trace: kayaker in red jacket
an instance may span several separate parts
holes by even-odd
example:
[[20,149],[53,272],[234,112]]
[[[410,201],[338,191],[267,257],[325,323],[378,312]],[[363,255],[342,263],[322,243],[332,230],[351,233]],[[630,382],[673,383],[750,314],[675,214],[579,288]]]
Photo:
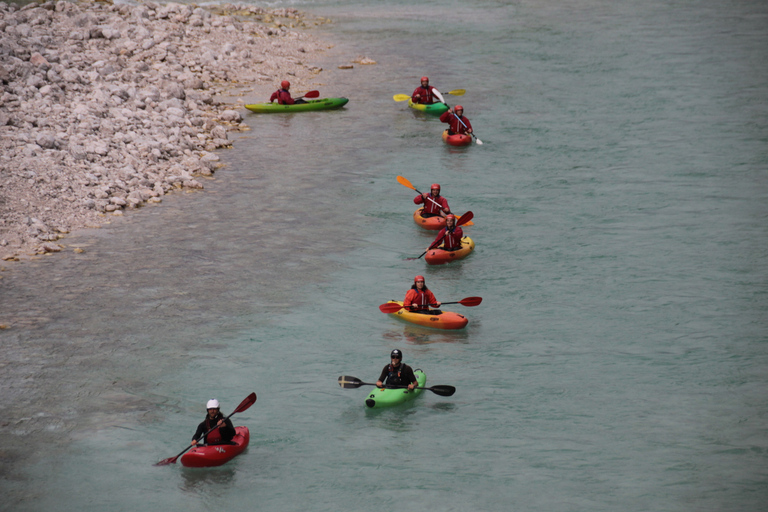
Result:
[[455,107],[452,107],[440,116],[440,121],[449,124],[449,135],[457,134],[472,133],[473,131],[470,121],[465,117],[463,115],[463,108],[460,104]]
[[456,226],[456,217],[452,214],[446,215],[446,227],[441,230],[429,248],[430,249],[437,248],[442,242],[444,250],[453,251],[461,248],[461,240],[463,236],[463,232],[462,228]]
[[195,446],[203,435],[214,427],[218,427],[206,435],[202,442],[208,445],[235,444],[231,441],[236,434],[235,429],[231,421],[223,416],[220,410],[220,405],[217,399],[212,399],[207,402],[207,414],[205,420],[199,424],[191,442]]
[[408,291],[403,302],[405,309],[406,307],[409,311],[420,312],[424,312],[429,311],[429,305],[433,305],[434,307],[438,307],[442,304],[437,301],[434,295],[427,287],[423,276],[420,275],[415,277],[413,286]]
[[303,99],[299,98],[294,100],[291,96],[289,90],[291,85],[289,81],[283,80],[281,83],[281,88],[272,94],[269,101],[271,103],[277,100],[278,104],[283,105],[289,105],[305,103]]
[[376,384],[378,388],[383,388],[385,384],[389,387],[398,387],[407,386],[407,390],[412,390],[419,385],[412,368],[408,365],[402,362],[402,352],[395,348],[391,353],[391,363],[384,367]]
[[447,201],[444,197],[440,195],[441,189],[440,185],[436,183],[431,185],[430,193],[423,193],[417,196],[413,200],[415,204],[424,204],[424,207],[421,213],[422,217],[444,216],[450,213],[450,209]]
[[438,102],[445,103],[441,93],[436,88],[429,85],[429,78],[424,75],[421,79],[421,85],[415,89],[412,94],[411,101],[417,104],[434,104],[436,98]]

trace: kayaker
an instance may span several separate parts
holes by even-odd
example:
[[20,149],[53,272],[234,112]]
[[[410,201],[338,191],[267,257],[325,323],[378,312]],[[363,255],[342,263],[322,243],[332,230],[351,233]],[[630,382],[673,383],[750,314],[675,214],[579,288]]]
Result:
[[383,388],[386,382],[386,387],[402,387],[407,386],[407,390],[412,390],[419,385],[412,368],[408,365],[402,362],[402,352],[395,348],[391,353],[391,363],[384,367],[376,384],[378,388]]
[[412,94],[411,101],[417,104],[434,104],[436,99],[441,103],[445,103],[442,95],[436,88],[429,85],[429,78],[424,75],[421,79],[421,85],[415,89]]
[[419,275],[414,278],[414,283],[407,293],[403,302],[403,305],[411,311],[418,312],[429,312],[429,305],[433,305],[434,307],[438,307],[442,304],[437,301],[433,293],[426,286],[424,277]]
[[470,121],[463,115],[464,108],[460,105],[451,108],[440,116],[440,121],[449,124],[449,135],[470,133],[474,132],[473,131]]
[[415,204],[425,204],[421,214],[422,217],[444,216],[450,213],[450,209],[447,201],[444,197],[440,195],[441,189],[440,185],[436,183],[431,184],[430,193],[423,193],[417,196],[413,200]]
[[303,99],[299,98],[294,100],[291,96],[289,90],[291,85],[289,81],[283,80],[280,85],[281,88],[274,92],[270,98],[269,102],[271,103],[277,100],[278,104],[283,105],[289,105],[305,103]]
[[434,241],[430,246],[429,249],[433,249],[440,246],[442,240],[443,250],[452,251],[457,250],[461,248],[461,241],[463,237],[463,231],[461,227],[456,225],[456,217],[452,214],[446,215],[446,227],[441,230]]
[[205,420],[199,424],[190,444],[196,445],[201,436],[216,426],[216,428],[206,435],[202,442],[208,445],[234,444],[231,439],[236,435],[236,431],[231,421],[223,416],[220,410],[220,405],[218,399],[212,399],[207,402],[207,414]]

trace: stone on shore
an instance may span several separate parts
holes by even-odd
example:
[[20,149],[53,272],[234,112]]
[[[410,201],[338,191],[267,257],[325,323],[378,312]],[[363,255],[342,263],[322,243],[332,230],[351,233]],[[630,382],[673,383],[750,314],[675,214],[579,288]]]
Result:
[[307,85],[321,68],[304,62],[309,54],[327,48],[307,34],[291,30],[328,20],[309,20],[295,9],[266,9],[247,4],[204,7],[174,3],[113,4],[109,1],[73,2],[61,0],[21,5],[0,2],[0,259],[16,262],[21,255],[59,252],[62,247],[53,242],[75,229],[106,222],[105,213],[116,214],[162,200],[162,196],[178,189],[202,189],[204,179],[221,167],[216,149],[231,147],[228,131],[244,129],[242,113],[216,99],[236,83],[277,83],[287,74],[298,88]]

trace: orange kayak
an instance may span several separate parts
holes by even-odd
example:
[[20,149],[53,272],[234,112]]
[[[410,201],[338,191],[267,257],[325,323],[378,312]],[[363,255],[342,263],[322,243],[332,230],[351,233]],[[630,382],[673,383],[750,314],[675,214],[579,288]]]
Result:
[[[427,313],[420,313],[408,311],[407,309],[401,309],[392,315],[407,322],[427,327],[442,329],[460,329],[465,327],[468,323],[468,319],[462,315],[454,312],[437,310],[431,310]],[[388,301],[388,303],[395,303],[402,305],[403,301]]]
[[473,240],[467,236],[464,236],[461,240],[461,248],[453,251],[448,251],[442,248],[442,245],[435,249],[428,250],[425,256],[426,262],[431,265],[439,265],[448,263],[465,258],[474,250],[475,244]]
[[439,230],[444,228],[446,223],[445,217],[438,215],[431,217],[422,217],[421,212],[424,211],[422,207],[414,212],[413,217],[415,223],[425,229],[430,230]]

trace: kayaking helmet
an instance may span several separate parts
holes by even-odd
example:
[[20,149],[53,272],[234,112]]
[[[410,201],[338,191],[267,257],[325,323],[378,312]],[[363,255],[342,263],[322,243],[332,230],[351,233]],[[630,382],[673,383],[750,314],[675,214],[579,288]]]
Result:
[[394,349],[391,353],[391,359],[395,359],[402,360],[402,352],[398,349]]
[[449,214],[447,215],[446,216],[446,221],[451,220],[456,221],[456,218],[454,214]]
[[439,193],[440,189],[441,191],[441,186],[439,184],[435,183],[433,183],[430,188],[432,190],[437,189]]
[[281,85],[281,88],[286,89],[288,89],[290,86],[290,82],[286,80],[283,80],[280,85]]
[[454,107],[454,111],[460,110],[463,111],[463,106],[459,105],[457,105]]
[[420,80],[421,82],[425,81],[429,82],[429,78],[426,76],[422,76]]
[[425,278],[423,276],[419,275],[418,275],[414,278],[414,282],[416,282],[420,281],[425,282]]
[[216,399],[212,399],[207,402],[206,410],[207,409],[219,409],[220,407],[219,401]]

